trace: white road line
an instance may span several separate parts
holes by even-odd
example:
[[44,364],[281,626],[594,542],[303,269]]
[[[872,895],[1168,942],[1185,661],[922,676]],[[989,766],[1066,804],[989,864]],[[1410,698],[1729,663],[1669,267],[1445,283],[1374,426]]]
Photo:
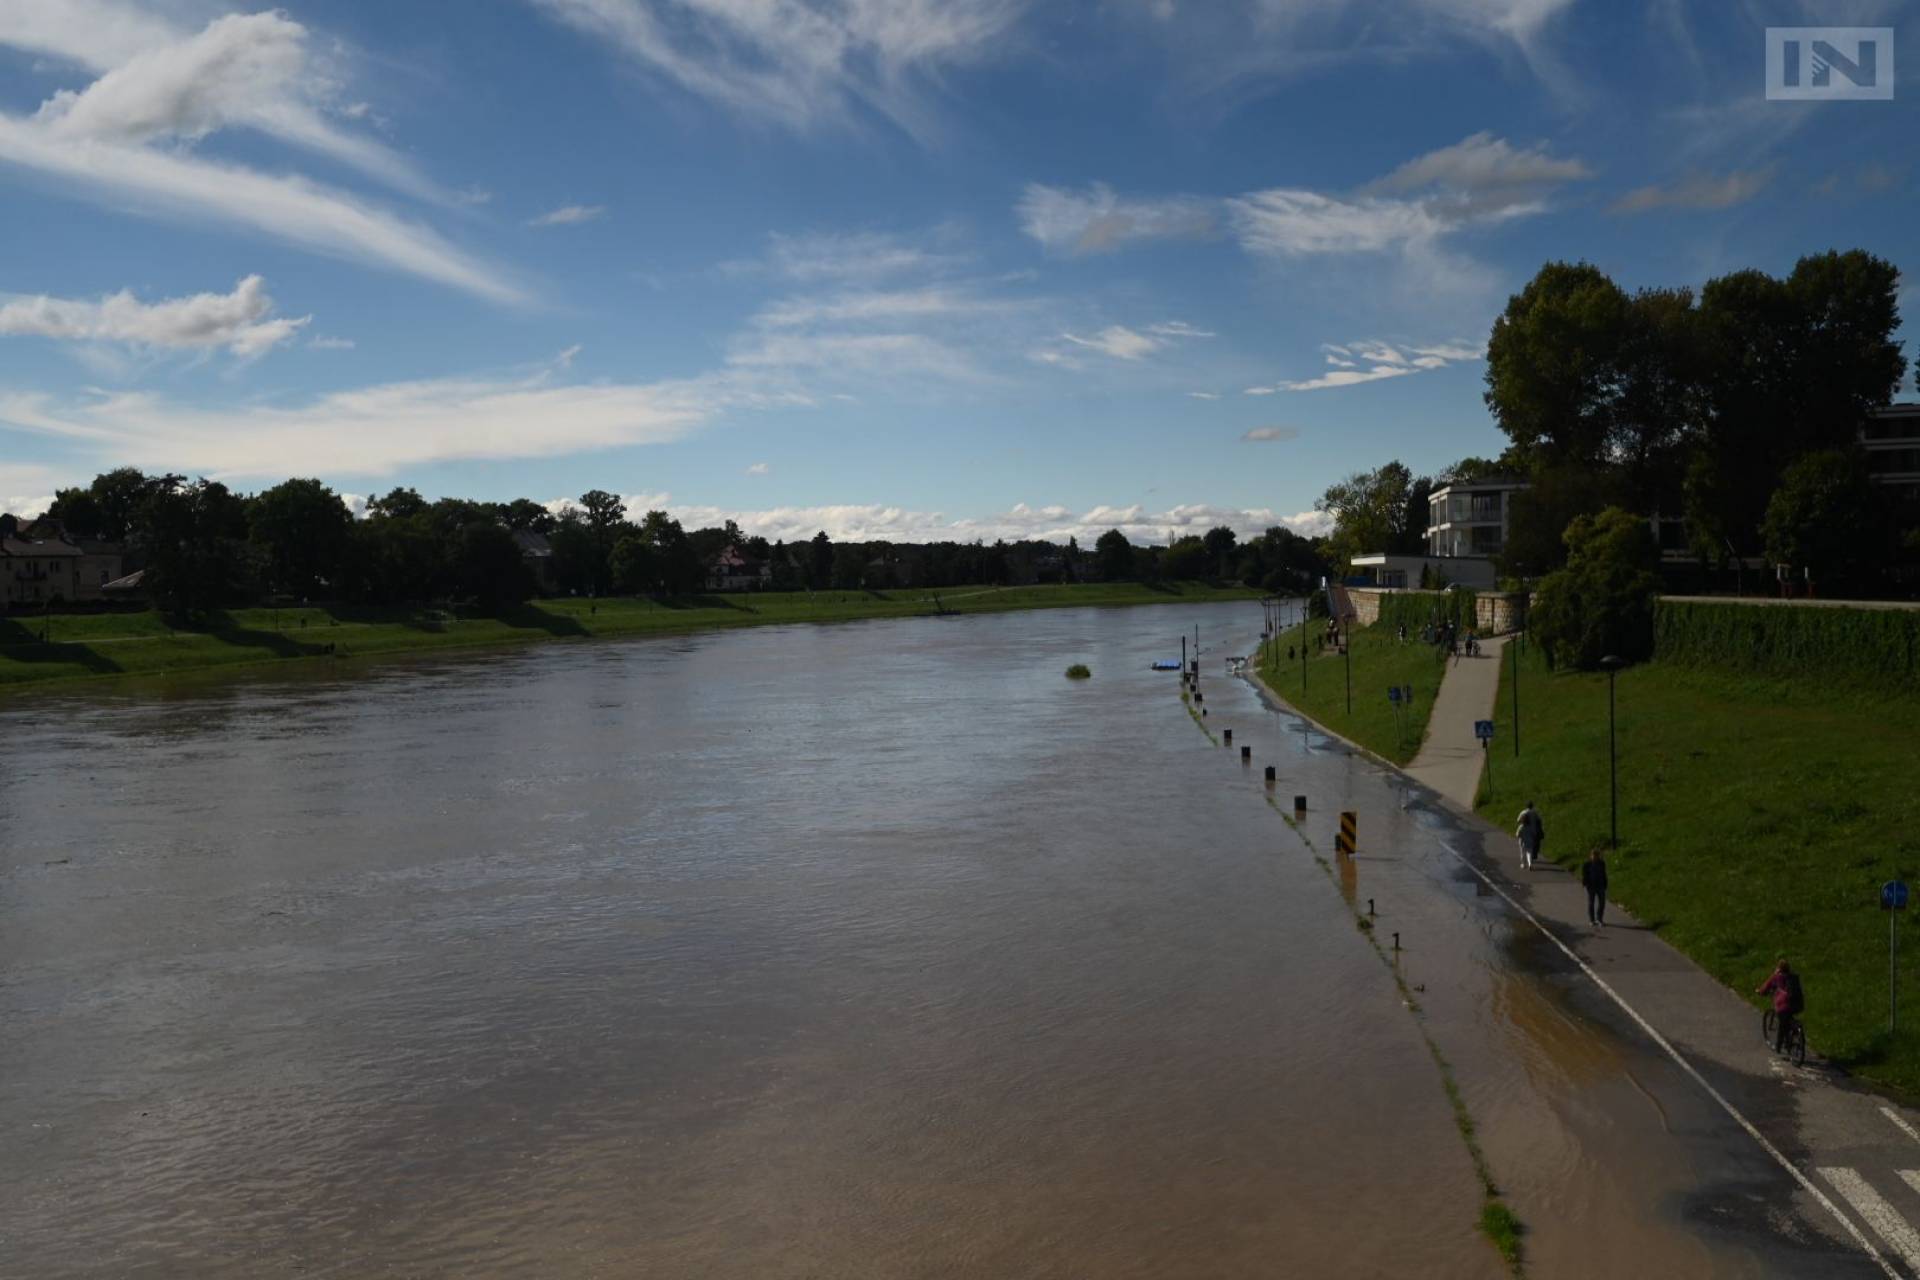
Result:
[[[1474,861],[1443,840],[1437,842],[1566,955],[1603,993],[1628,1015],[1707,1095],[1719,1105],[1755,1142],[1846,1230],[1859,1246],[1887,1276],[1902,1280],[1901,1273],[1895,1269],[1860,1229],[1824,1191],[1772,1144],[1745,1115],[1732,1105],[1674,1046],[1553,932],[1476,865]],[[1920,1273],[1920,1254],[1906,1259]]]
[[1920,1170],[1898,1170],[1900,1176],[1911,1188],[1920,1193]]
[[1911,1138],[1920,1144],[1920,1133],[1893,1108],[1882,1106],[1879,1110],[1890,1122],[1902,1130]]
[[1916,1271],[1920,1271],[1920,1234],[1916,1234],[1901,1215],[1851,1167],[1829,1167],[1818,1170],[1850,1203],[1857,1213]]

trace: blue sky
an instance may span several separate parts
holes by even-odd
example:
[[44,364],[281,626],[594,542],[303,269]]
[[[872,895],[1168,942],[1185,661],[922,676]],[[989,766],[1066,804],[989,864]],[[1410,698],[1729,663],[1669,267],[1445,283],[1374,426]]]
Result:
[[598,486],[702,524],[729,517],[771,537],[1084,537],[1116,524],[1142,542],[1210,524],[1313,526],[1312,501],[1333,478],[1396,456],[1423,470],[1503,445],[1481,402],[1483,343],[1504,300],[1547,258],[1589,258],[1625,285],[1692,284],[1739,266],[1785,271],[1801,253],[1857,245],[1914,268],[1919,88],[1883,102],[1780,103],[1763,98],[1764,30],[1770,25],[1892,25],[1898,66],[1920,67],[1909,4],[1786,0],[527,0],[295,1],[273,10],[198,0],[0,0],[0,504],[21,511],[113,464],[218,476],[241,490],[311,474],[354,496],[410,484],[429,494],[555,500]]

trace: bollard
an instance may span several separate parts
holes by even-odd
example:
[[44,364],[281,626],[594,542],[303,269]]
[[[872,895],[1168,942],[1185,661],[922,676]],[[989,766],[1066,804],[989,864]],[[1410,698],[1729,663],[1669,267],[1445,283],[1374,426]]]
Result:
[[1296,819],[1304,818],[1307,808],[1307,799],[1305,795],[1296,795],[1294,798],[1294,810]]
[[1399,932],[1396,932],[1392,934],[1393,940],[1393,950],[1397,952],[1401,949]]
[[1351,811],[1342,811],[1340,815],[1340,827],[1336,839],[1336,852],[1353,855],[1357,848],[1357,814]]
[[1230,728],[1223,730],[1223,745],[1230,747],[1232,744],[1233,732]]
[[1368,898],[1368,914],[1370,917],[1376,915],[1375,906],[1375,900],[1372,898]]
[[1274,785],[1277,779],[1277,774],[1276,767],[1270,765],[1265,767],[1265,782],[1270,787]]
[[1204,700],[1204,695],[1196,688],[1193,694],[1193,701],[1196,703],[1202,703]]
[[1251,755],[1251,747],[1243,745],[1241,748],[1241,759],[1243,764],[1250,763]]

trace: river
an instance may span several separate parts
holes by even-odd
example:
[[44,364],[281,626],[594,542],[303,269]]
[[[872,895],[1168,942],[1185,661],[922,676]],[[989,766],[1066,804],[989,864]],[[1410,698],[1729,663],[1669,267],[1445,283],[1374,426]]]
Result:
[[[1177,677],[1148,670],[1198,624],[1208,667],[1252,646],[1261,611],[1250,605],[1039,612],[750,630],[334,669],[318,665],[170,685],[95,685],[0,702],[0,1274],[37,1277],[484,1276],[854,1277],[1499,1276],[1504,1268],[1475,1228],[1481,1193],[1419,1026],[1332,880],[1267,805],[1255,771],[1210,744],[1177,700]],[[1659,1075],[1545,977],[1530,978],[1500,917],[1440,862],[1350,868],[1346,892],[1392,899],[1418,980],[1516,1207],[1550,1213],[1528,1244],[1554,1275],[1618,1273],[1577,1263],[1631,1255],[1671,1274],[1770,1274],[1745,1224],[1701,1233],[1690,1197],[1700,1180],[1762,1173],[1707,1165],[1684,1102],[1647,1103]],[[1211,723],[1226,718],[1325,815],[1363,796],[1370,837],[1414,847],[1430,825],[1379,773],[1210,675]],[[1653,1137],[1618,1133],[1617,1115],[1659,1111]]]

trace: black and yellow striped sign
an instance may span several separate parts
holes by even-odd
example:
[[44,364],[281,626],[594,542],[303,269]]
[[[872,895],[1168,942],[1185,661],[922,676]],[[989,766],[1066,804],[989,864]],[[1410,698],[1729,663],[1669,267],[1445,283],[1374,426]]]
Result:
[[1342,811],[1340,815],[1340,826],[1336,841],[1336,852],[1352,855],[1357,850],[1357,813],[1350,811]]

